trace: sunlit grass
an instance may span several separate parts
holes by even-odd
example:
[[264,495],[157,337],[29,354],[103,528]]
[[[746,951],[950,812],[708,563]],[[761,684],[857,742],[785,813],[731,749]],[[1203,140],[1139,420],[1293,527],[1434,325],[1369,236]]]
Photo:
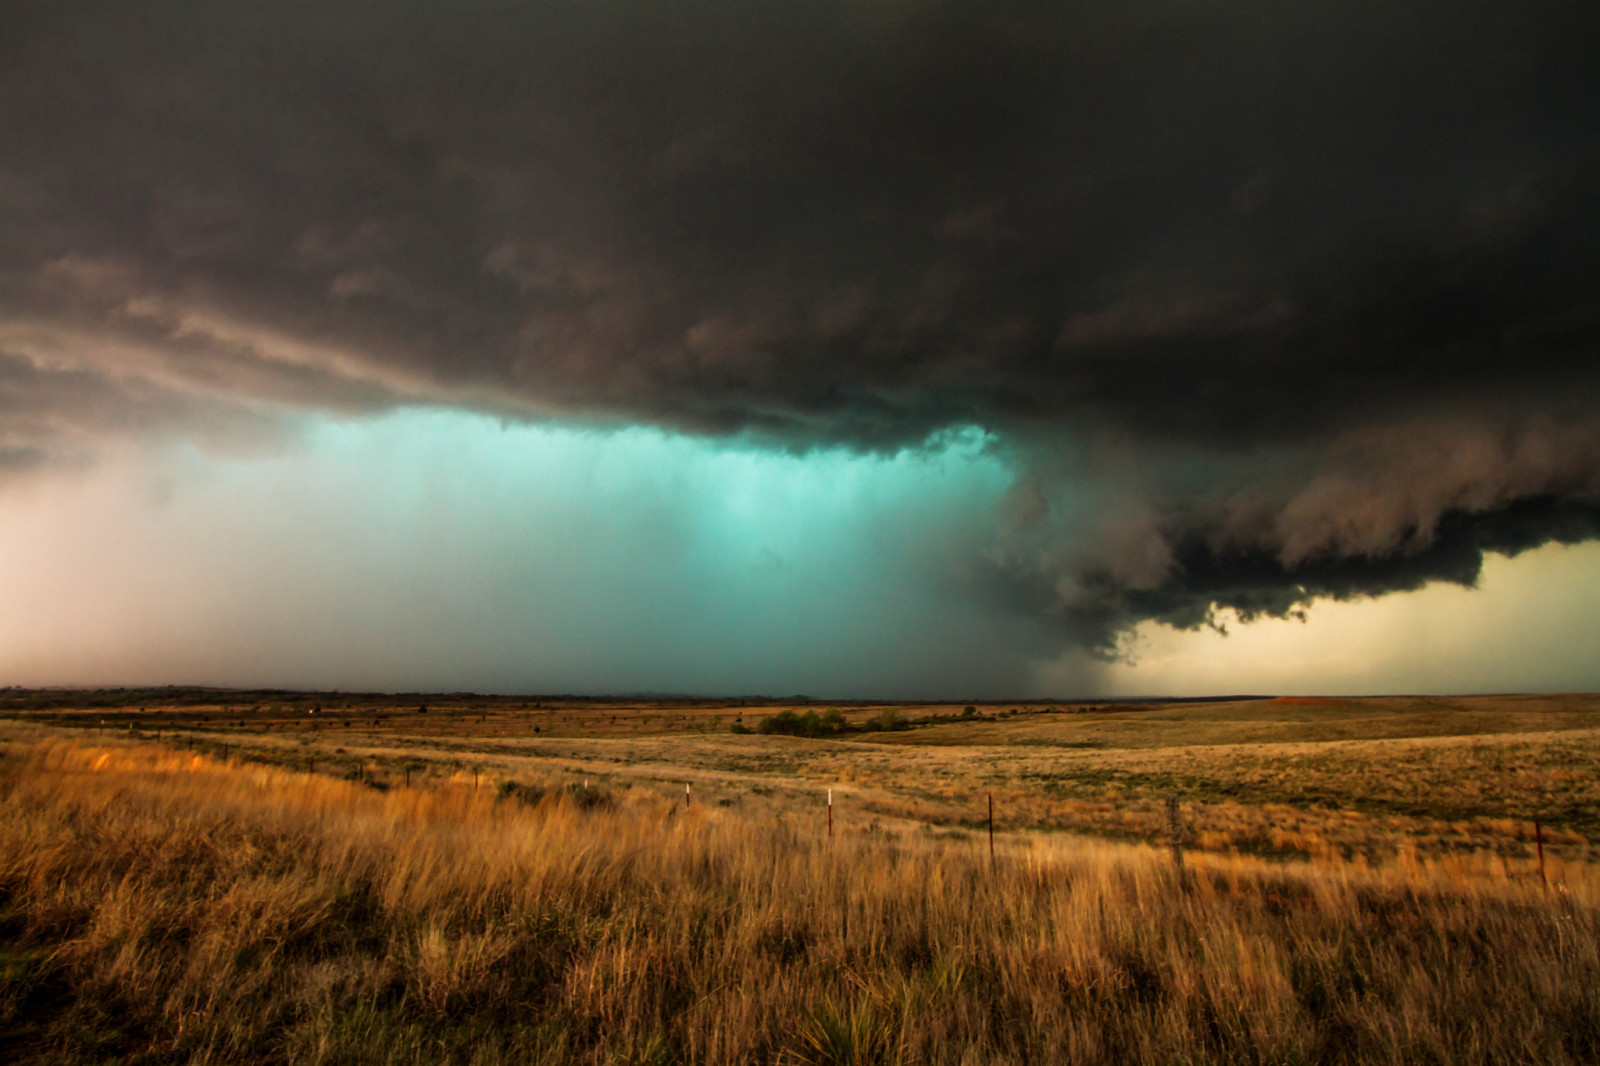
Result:
[[1587,863],[1551,861],[1548,890],[1531,869],[1472,855],[1288,866],[1223,852],[1190,854],[1185,878],[1161,849],[1068,837],[1002,835],[992,866],[982,836],[946,838],[842,826],[830,843],[818,819],[755,817],[707,802],[685,807],[651,787],[568,787],[568,780],[528,781],[514,791],[463,773],[429,776],[425,787],[379,789],[339,778],[144,744],[71,742],[14,729],[0,773],[0,1045],[7,1061],[73,1061],[142,1055],[141,1061],[737,1063],[754,1062],[1588,1062],[1600,1055],[1600,957],[1595,936],[1600,879]]

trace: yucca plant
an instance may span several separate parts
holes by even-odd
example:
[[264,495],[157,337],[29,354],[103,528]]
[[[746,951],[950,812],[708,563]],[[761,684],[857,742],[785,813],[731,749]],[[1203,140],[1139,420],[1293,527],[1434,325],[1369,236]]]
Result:
[[900,1062],[884,1020],[871,1003],[862,1002],[841,1006],[830,997],[806,1013],[797,1030],[797,1046],[789,1051],[792,1062],[806,1066],[887,1066]]

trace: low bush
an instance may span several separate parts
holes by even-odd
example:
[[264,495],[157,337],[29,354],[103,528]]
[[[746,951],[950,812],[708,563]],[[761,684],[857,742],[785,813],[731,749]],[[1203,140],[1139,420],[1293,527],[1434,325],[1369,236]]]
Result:
[[785,710],[762,720],[757,731],[765,735],[782,735],[815,738],[837,735],[854,731],[838,709],[831,708],[819,715],[814,711],[799,713],[792,710]]

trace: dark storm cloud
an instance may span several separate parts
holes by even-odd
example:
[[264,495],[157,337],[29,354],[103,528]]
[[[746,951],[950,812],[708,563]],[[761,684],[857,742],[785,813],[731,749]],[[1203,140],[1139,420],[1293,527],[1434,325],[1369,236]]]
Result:
[[[1029,471],[983,582],[1099,647],[1142,616],[1193,624],[1217,605],[1284,614],[1316,595],[1352,596],[1476,576],[1480,554],[1593,533],[1600,294],[1600,9],[1591,4],[884,3],[308,5],[7,5],[0,28],[0,348],[7,453],[52,455],[116,424],[204,425],[208,411],[368,410],[421,401],[757,436],[782,446],[902,447],[952,424],[987,426]],[[107,390],[134,398],[109,415]]]
[[1409,548],[1376,555],[1321,555],[1290,565],[1276,549],[1260,546],[1219,546],[1202,530],[1183,529],[1164,552],[1166,564],[1160,580],[1131,588],[1102,568],[1086,564],[1073,573],[1073,592],[1062,596],[1061,586],[1040,580],[1037,573],[1001,567],[992,579],[996,590],[1020,608],[1058,619],[1067,635],[1086,646],[1113,655],[1118,635],[1140,621],[1153,618],[1178,628],[1210,626],[1226,631],[1215,610],[1230,606],[1244,623],[1263,617],[1301,617],[1316,598],[1343,600],[1418,589],[1434,581],[1476,586],[1486,551],[1511,556],[1549,543],[1572,544],[1600,538],[1600,506],[1591,502],[1535,497],[1519,499],[1491,512],[1445,512],[1428,535]]

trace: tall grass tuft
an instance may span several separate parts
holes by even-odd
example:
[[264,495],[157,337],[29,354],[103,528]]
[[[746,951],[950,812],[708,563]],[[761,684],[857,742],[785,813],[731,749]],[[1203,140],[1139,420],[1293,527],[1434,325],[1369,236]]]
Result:
[[892,1044],[887,1025],[870,1004],[858,1003],[842,1006],[826,998],[821,1004],[807,1011],[798,1027],[796,1044],[791,1053],[793,1061],[804,1066],[888,1066],[899,1061],[899,1057],[890,1053]]

